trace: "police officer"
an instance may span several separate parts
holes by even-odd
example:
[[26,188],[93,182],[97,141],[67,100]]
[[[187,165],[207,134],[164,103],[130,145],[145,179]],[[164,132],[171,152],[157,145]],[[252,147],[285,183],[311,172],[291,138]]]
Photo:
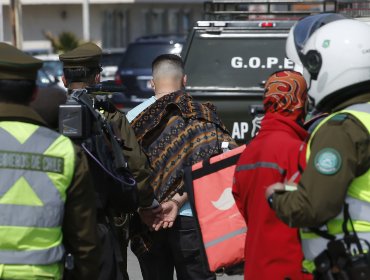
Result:
[[[150,224],[153,218],[150,209],[157,207],[158,203],[154,198],[154,194],[149,182],[149,176],[150,172],[148,163],[146,157],[139,146],[134,133],[129,125],[125,116],[121,112],[117,111],[113,113],[104,112],[104,117],[118,129],[119,138],[123,139],[125,148],[123,153],[128,163],[129,168],[137,182],[139,193],[139,206],[143,209],[148,209],[148,211],[140,211],[142,218]],[[96,45],[92,43],[86,43],[73,50],[60,56],[60,60],[64,63],[63,68],[64,72],[63,81],[69,92],[74,89],[81,89],[88,86],[92,86],[100,82],[101,65],[100,65],[102,50]],[[123,244],[121,252],[123,256],[123,268],[124,279],[128,279],[126,268],[127,264],[126,260],[127,256],[127,238],[120,235],[119,238]],[[118,219],[122,226],[127,230],[126,216],[121,216],[122,219]],[[101,271],[101,279],[114,279],[108,277],[107,272]],[[99,184],[99,178],[95,175],[94,180]],[[101,185],[105,182],[100,182]]]
[[[279,217],[290,226],[304,228],[300,231],[305,258],[304,267],[309,272],[315,271],[315,279],[370,279],[368,259],[361,254],[369,251],[368,245],[364,245],[359,239],[370,241],[370,144],[369,140],[370,124],[370,26],[357,20],[343,19],[329,23],[312,33],[309,27],[299,28],[300,31],[307,30],[309,34],[291,32],[287,42],[287,53],[290,58],[304,66],[304,74],[309,86],[309,95],[317,110],[331,113],[313,132],[307,146],[307,165],[296,191],[290,191],[282,184],[276,184],[269,187],[265,193],[268,201]],[[359,260],[365,270],[358,274],[353,259]],[[298,45],[302,38],[306,39],[303,47]],[[311,21],[312,27],[316,23]],[[292,49],[296,50],[295,55]]]
[[58,121],[59,105],[66,103],[67,97],[67,93],[64,88],[57,86],[47,86],[39,89],[36,99],[31,102],[30,105],[47,123],[51,129],[58,130]]
[[74,268],[70,275],[72,279],[96,279],[99,258],[95,202],[94,195],[88,170],[86,157],[69,139],[47,128],[45,122],[28,104],[36,97],[35,84],[38,69],[42,67],[42,62],[5,43],[0,43],[0,206],[0,279],[61,279],[63,274],[63,259],[67,252],[73,253],[74,260],[68,256],[68,268]]

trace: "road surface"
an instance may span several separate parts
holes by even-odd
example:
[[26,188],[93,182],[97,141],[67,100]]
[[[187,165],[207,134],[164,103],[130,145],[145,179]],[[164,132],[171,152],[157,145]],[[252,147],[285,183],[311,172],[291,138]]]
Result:
[[[131,251],[132,250],[128,249],[128,271],[130,279],[131,280],[142,280],[139,264],[136,257],[135,256]],[[221,277],[217,277],[217,279],[222,280],[243,280],[243,276],[219,276]],[[177,277],[173,278],[176,279],[176,278]]]

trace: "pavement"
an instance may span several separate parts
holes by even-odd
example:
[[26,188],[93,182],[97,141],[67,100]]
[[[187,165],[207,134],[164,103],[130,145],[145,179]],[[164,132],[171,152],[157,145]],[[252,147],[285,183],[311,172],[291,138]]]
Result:
[[[131,280],[142,280],[141,272],[140,271],[140,267],[138,261],[136,257],[131,251],[128,247],[128,272],[130,279]],[[243,276],[230,276],[224,275],[226,276],[218,276],[217,279],[224,280],[242,280],[244,279]],[[177,279],[175,275],[174,276],[174,280],[176,280]]]

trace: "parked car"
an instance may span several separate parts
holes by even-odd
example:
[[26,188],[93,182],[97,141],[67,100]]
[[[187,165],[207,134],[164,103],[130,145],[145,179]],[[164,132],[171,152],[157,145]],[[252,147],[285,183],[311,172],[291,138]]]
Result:
[[103,70],[101,74],[101,81],[114,80],[116,72],[125,52],[125,48],[118,48],[116,49],[107,49],[103,50],[102,58],[102,62],[101,60]]
[[[59,55],[55,54],[48,54],[44,55],[40,55],[34,56],[37,58],[43,61],[43,68],[42,66],[43,71],[39,73],[40,79],[44,79],[45,84],[49,84],[50,82],[50,75],[54,77],[54,78],[61,88],[65,89],[63,82],[62,83],[63,68],[63,64],[59,59]],[[48,73],[47,78],[44,73]]]
[[35,100],[31,104],[31,105],[49,125],[49,126],[53,128],[57,128],[58,116],[59,108],[59,104],[65,104],[67,97],[67,93],[66,89],[59,84],[59,80],[53,75],[48,72],[42,67],[38,72],[36,83],[37,87],[37,96]]
[[139,37],[135,42],[130,43],[124,55],[115,77],[116,84],[121,84],[125,86],[133,101],[141,102],[154,94],[150,84],[150,80],[152,79],[151,72],[151,62],[159,55],[168,53],[180,55],[186,36],[184,35],[154,35],[152,36]]

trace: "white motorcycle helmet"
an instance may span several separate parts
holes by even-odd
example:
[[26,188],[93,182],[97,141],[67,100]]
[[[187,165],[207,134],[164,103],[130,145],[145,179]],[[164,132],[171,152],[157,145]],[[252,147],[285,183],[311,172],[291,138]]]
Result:
[[316,30],[307,40],[304,45],[302,50],[298,55],[304,67],[304,76],[308,84],[310,97],[317,109],[332,107],[345,100],[351,97],[352,91],[354,84],[358,87],[364,84],[370,84],[370,26],[365,23],[350,19],[346,19],[328,23],[324,26]]
[[322,13],[324,14],[319,14],[305,17],[300,20],[291,28],[287,39],[286,46],[286,53],[287,57],[300,67],[302,66],[301,56],[302,50],[305,45],[307,41],[310,37],[316,30],[330,22],[347,18],[340,14],[330,13]]
[[302,51],[302,56],[301,60],[305,70],[304,75],[309,86],[309,94],[315,105],[318,108],[325,106],[327,102],[337,103],[351,97],[346,94],[354,85],[370,82],[370,25],[356,20],[347,19],[329,23],[316,31],[307,41]]

